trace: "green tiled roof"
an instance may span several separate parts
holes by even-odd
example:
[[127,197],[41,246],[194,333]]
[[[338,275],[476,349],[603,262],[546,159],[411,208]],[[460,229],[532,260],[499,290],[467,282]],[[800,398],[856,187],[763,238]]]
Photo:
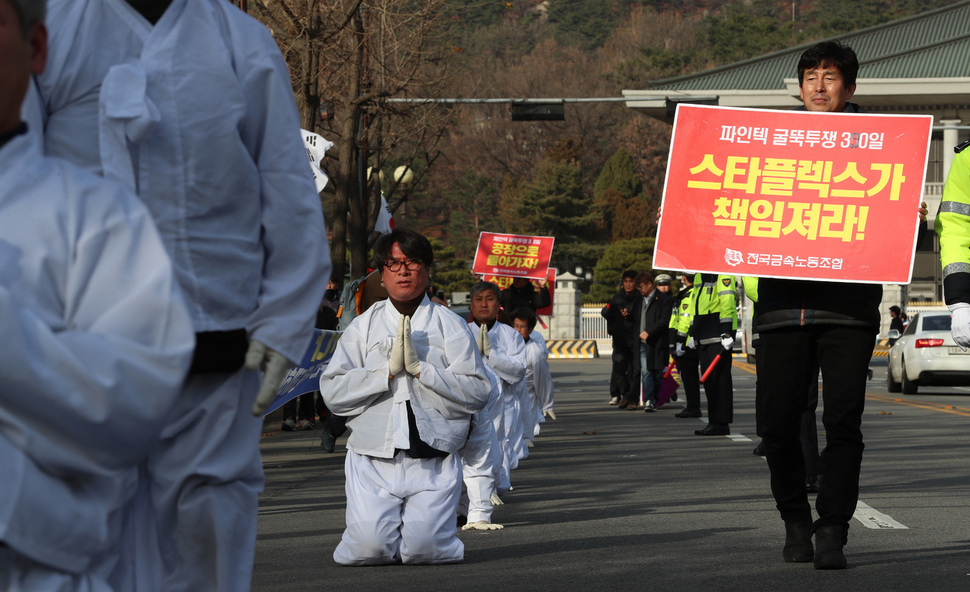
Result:
[[[860,60],[859,78],[935,78],[970,77],[970,0],[955,4],[918,15],[830,38],[846,44],[854,49]],[[797,60],[803,51],[818,41],[694,74],[654,81],[650,85],[650,89],[691,90],[715,90],[726,89],[750,90],[784,89],[784,78],[795,78]]]

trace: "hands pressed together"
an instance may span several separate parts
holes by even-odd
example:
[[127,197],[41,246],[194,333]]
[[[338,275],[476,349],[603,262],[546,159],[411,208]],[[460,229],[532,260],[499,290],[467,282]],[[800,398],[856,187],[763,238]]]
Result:
[[409,316],[401,315],[399,321],[397,336],[394,340],[391,350],[389,361],[389,377],[395,377],[404,372],[416,377],[420,376],[421,369],[419,360],[412,340],[410,318]]

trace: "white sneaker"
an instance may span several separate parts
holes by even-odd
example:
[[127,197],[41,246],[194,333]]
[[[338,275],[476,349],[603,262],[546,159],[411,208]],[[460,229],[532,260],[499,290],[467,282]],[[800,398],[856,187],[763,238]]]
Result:
[[655,412],[657,409],[655,404],[651,400],[647,400],[644,405],[643,408],[645,412]]
[[609,405],[618,405],[620,401],[620,397],[612,397],[609,403]]
[[296,422],[292,419],[287,419],[282,422],[281,427],[282,431],[296,431]]

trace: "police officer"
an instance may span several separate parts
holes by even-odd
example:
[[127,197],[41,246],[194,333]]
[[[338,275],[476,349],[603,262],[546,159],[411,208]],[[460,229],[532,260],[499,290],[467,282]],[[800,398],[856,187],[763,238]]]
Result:
[[733,421],[733,384],[731,375],[732,351],[737,324],[736,295],[736,285],[734,276],[696,273],[694,279],[694,287],[691,297],[691,307],[694,316],[690,331],[690,335],[696,345],[701,368],[707,371],[719,354],[721,358],[704,381],[704,389],[707,400],[709,421],[707,427],[695,431],[696,435],[707,436],[726,435],[730,434],[729,424]]
[[940,240],[941,262],[943,270],[943,284],[945,301],[952,314],[951,333],[955,342],[963,348],[970,346],[970,247],[970,173],[970,150],[965,150],[970,144],[969,139],[955,148],[957,155],[952,162],[944,189],[943,197],[935,222],[935,228]]
[[687,343],[691,324],[693,320],[693,310],[691,306],[691,297],[694,287],[692,282],[693,274],[684,271],[680,276],[682,288],[675,297],[670,323],[670,340],[672,352],[675,358],[678,372],[684,387],[687,402],[685,408],[674,416],[680,418],[698,418],[702,416],[700,405],[700,384],[699,361],[697,349],[693,347],[688,348]]

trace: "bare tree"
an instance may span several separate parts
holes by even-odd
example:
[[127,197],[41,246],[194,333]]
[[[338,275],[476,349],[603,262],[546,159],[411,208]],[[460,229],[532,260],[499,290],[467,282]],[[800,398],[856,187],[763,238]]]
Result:
[[368,169],[380,170],[391,162],[411,169],[415,177],[406,187],[388,174],[383,188],[393,210],[405,201],[417,182],[435,159],[446,113],[425,106],[389,105],[384,98],[407,96],[431,96],[447,75],[448,49],[442,38],[446,24],[441,13],[448,0],[248,0],[249,10],[272,30],[288,62],[305,130],[317,132],[336,144],[328,154],[327,171],[332,183],[324,191],[328,214],[334,278],[342,278],[347,268],[346,254],[349,249],[351,278],[366,272],[372,230],[378,214],[382,187],[380,175],[367,175]]

